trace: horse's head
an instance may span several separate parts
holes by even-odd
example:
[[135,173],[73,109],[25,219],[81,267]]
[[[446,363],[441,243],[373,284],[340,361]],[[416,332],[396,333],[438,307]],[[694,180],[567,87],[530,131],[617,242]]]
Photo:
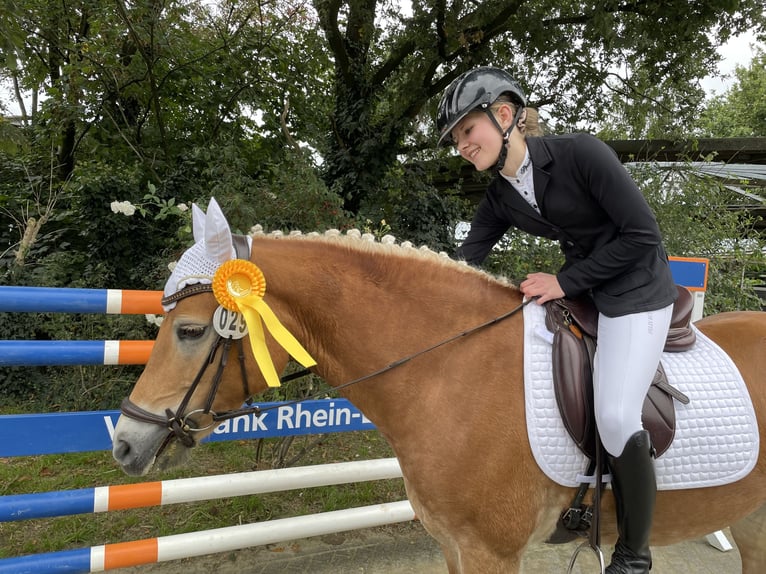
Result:
[[[247,238],[232,236],[229,226],[215,200],[211,201],[206,215],[194,205],[193,224],[195,243],[180,259],[165,287],[163,303],[166,313],[149,360],[130,397],[123,402],[122,413],[115,430],[113,456],[127,474],[136,475],[146,474],[159,458],[165,467],[181,463],[188,451],[215,428],[215,414],[238,409],[247,397],[264,389],[266,385],[257,368],[242,315],[221,306],[213,292],[213,280],[222,265],[248,255],[250,246]],[[269,348],[264,350],[274,361],[277,372],[285,366],[288,356],[269,339]]]

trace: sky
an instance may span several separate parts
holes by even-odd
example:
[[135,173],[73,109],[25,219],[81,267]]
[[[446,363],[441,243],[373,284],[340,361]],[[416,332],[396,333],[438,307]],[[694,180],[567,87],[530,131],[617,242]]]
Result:
[[719,47],[718,51],[723,58],[718,67],[719,74],[730,76],[726,78],[716,77],[711,75],[702,81],[702,85],[708,94],[721,94],[733,86],[735,79],[733,76],[733,72],[736,66],[748,67],[751,61],[754,50],[751,45],[760,45],[761,49],[766,49],[766,47],[763,43],[757,44],[755,40],[755,36],[751,31],[746,34],[733,38],[723,46]]

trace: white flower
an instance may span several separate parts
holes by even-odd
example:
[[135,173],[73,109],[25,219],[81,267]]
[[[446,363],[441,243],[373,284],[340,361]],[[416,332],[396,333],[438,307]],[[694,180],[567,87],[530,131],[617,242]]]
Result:
[[115,213],[121,213],[127,216],[130,216],[134,214],[136,210],[136,207],[128,201],[113,201],[110,205],[111,210]]
[[162,323],[164,318],[163,316],[158,316],[154,314],[145,314],[145,317],[148,323],[151,324],[155,325],[159,327]]
[[184,203],[179,203],[177,206],[177,207],[180,212],[184,212],[188,210],[190,208]]

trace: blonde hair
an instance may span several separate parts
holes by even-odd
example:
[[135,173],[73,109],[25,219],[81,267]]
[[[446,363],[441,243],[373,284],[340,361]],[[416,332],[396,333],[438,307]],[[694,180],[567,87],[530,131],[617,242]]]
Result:
[[541,123],[537,109],[533,108],[526,108],[526,113],[524,134],[529,137],[539,137],[545,135],[543,127]]

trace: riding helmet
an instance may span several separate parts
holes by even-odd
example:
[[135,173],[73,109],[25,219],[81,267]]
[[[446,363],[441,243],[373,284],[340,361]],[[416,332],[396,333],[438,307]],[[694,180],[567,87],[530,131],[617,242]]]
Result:
[[503,94],[508,93],[514,103],[526,106],[526,98],[518,82],[505,71],[497,68],[489,67],[479,67],[463,73],[450,84],[443,94],[438,107],[436,127],[439,133],[438,147],[452,144],[451,131],[467,114],[478,108],[485,110]]

